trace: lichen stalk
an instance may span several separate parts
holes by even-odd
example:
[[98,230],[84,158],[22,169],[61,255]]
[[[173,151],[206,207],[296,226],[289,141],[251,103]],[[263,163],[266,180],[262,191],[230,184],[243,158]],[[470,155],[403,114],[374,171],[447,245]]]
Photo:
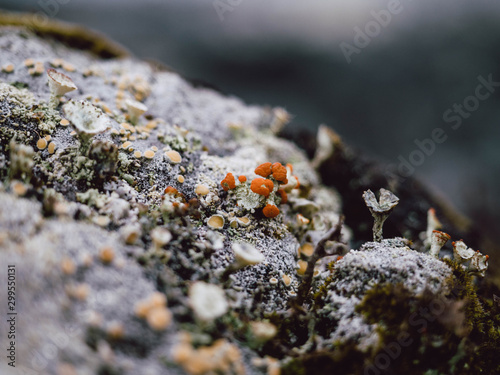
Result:
[[333,227],[320,239],[315,248],[313,253],[309,258],[307,262],[307,267],[304,273],[303,279],[298,290],[296,302],[296,306],[302,306],[307,297],[308,294],[311,287],[316,262],[324,257],[334,255],[339,255],[345,246],[340,243],[333,247],[333,251],[329,252],[326,251],[326,242],[329,241],[340,242],[342,226],[344,221],[344,216],[341,215],[337,224]]

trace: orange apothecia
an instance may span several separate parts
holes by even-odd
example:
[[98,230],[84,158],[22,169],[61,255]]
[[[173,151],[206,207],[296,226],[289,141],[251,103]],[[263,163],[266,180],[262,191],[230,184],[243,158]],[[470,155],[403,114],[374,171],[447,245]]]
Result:
[[283,204],[287,203],[288,199],[288,196],[286,192],[282,189],[278,189],[277,192],[281,197],[281,203]]
[[261,200],[260,207],[264,207],[262,211],[265,217],[270,218],[276,217],[281,212],[277,206],[278,203],[287,203],[288,199],[287,192],[299,187],[298,177],[292,175],[293,171],[292,165],[288,164],[284,165],[278,162],[273,163],[267,162],[258,166],[254,171],[259,177],[254,178],[252,181],[248,181],[246,176],[240,175],[237,180],[232,173],[228,173],[221,183],[222,188],[226,191],[230,189],[236,189],[236,195],[241,194],[245,195],[248,188],[251,192],[265,197],[265,200]]
[[263,177],[268,177],[272,172],[272,164],[273,163],[267,162],[260,165],[255,169],[255,173]]
[[227,191],[230,189],[234,189],[236,186],[236,182],[233,174],[232,173],[228,173],[225,178],[221,181],[221,185],[224,190]]
[[271,180],[262,178],[255,178],[251,183],[251,189],[254,193],[268,197],[272,190],[273,190],[274,186],[273,182]]
[[264,216],[268,217],[269,218],[273,218],[277,216],[280,212],[280,210],[275,205],[271,204],[268,204],[264,207],[263,212]]
[[287,176],[287,169],[281,163],[277,162],[272,165],[272,174],[275,179],[279,182],[286,184],[288,183]]

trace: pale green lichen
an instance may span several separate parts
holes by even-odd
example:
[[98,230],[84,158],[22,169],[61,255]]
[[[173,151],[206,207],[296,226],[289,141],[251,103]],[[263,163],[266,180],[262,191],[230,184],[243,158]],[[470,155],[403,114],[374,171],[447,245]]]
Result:
[[41,134],[51,134],[55,129],[61,119],[59,113],[43,101],[37,102],[34,96],[29,90],[24,88],[20,89],[14,86],[0,82],[0,102],[5,101],[9,103],[10,113],[6,115],[13,120],[20,121],[23,127],[27,123],[38,122],[38,129]]
[[19,144],[12,140],[9,145],[10,149],[10,178],[20,178],[24,180],[28,180],[31,177],[34,164],[33,155],[34,157],[34,151],[32,147],[27,145]]
[[76,196],[78,201],[87,205],[95,207],[99,209],[103,208],[108,201],[108,197],[106,195],[100,194],[98,190],[96,189],[88,189],[86,192],[82,193],[77,193]]

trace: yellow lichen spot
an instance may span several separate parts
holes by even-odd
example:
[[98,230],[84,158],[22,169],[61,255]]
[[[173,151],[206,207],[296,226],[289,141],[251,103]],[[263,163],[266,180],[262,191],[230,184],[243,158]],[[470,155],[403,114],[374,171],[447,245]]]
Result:
[[34,65],[34,67],[29,69],[28,71],[30,75],[37,76],[42,74],[45,70],[42,62],[36,62]]
[[171,151],[167,151],[165,154],[170,161],[172,163],[177,164],[181,162],[182,158],[180,154],[177,151],[173,150],[169,150]]
[[269,283],[272,285],[276,285],[278,283],[278,279],[276,277],[272,277],[269,279]]
[[135,150],[134,155],[136,158],[140,158],[142,157],[142,153],[140,151],[136,151]]
[[2,71],[6,73],[12,73],[14,70],[14,65],[10,63],[8,64],[6,64],[2,66]]
[[148,312],[151,308],[151,303],[147,300],[141,300],[136,303],[134,307],[134,312],[137,317],[142,318],[146,318]]
[[73,297],[81,301],[82,301],[86,300],[90,292],[90,288],[88,284],[84,283],[81,283],[74,286],[70,289],[69,295]]
[[52,67],[57,68],[62,66],[64,62],[64,60],[60,58],[56,58],[52,60],[51,59],[50,63]]
[[118,90],[116,96],[117,99],[123,99],[125,96],[125,92],[121,90]]
[[209,189],[206,185],[200,184],[198,184],[195,189],[195,194],[203,196],[209,194]]
[[152,307],[158,307],[165,306],[167,302],[166,295],[160,292],[155,292],[149,296],[149,301]]
[[297,264],[298,266],[297,273],[301,276],[303,276],[305,273],[307,266],[307,262],[302,260],[299,260]]
[[72,136],[75,136],[77,134],[76,131],[75,132],[74,130],[70,132],[71,137]]
[[44,73],[45,69],[43,63],[39,62],[38,61],[35,65],[35,70],[37,75],[42,75],[40,74]]
[[54,142],[50,142],[48,146],[48,150],[49,154],[53,154],[54,153],[56,148],[56,144]]
[[13,181],[11,184],[11,188],[14,194],[18,196],[23,196],[27,193],[28,189],[26,185],[19,181]]
[[43,138],[39,138],[41,139],[38,139],[37,144],[37,148],[41,150],[45,149],[47,146],[47,140]]
[[149,326],[153,329],[157,331],[161,331],[166,329],[171,323],[172,319],[172,315],[170,311],[165,307],[155,307],[147,312],[146,320]]
[[155,121],[150,121],[146,124],[146,128],[151,129],[155,129],[157,126],[157,122]]
[[66,119],[61,119],[60,124],[62,126],[67,126],[69,125],[69,121]]
[[99,226],[104,227],[108,226],[111,220],[110,218],[104,215],[99,215],[95,217],[92,220],[95,224]]
[[129,148],[132,144],[132,142],[128,141],[124,142],[121,146],[121,148],[125,149]]
[[251,222],[251,221],[248,217],[244,216],[245,217],[240,217],[236,218],[240,226],[247,227]]
[[210,228],[215,229],[222,229],[224,225],[225,221],[223,216],[221,215],[215,214],[217,215],[213,215],[208,219],[207,224]]
[[131,135],[127,138],[131,141],[135,141],[137,139],[136,136],[133,136]]
[[46,135],[44,138],[49,142],[50,140],[51,142],[51,135]]
[[189,375],[217,374],[220,373],[228,374],[241,375],[245,374],[245,369],[241,358],[241,354],[238,348],[224,339],[219,339],[210,346],[200,347],[196,349],[188,342],[182,342],[178,344],[173,348],[172,355],[174,361],[180,365]]
[[127,130],[124,129],[120,129],[119,133],[123,135],[128,133]]
[[110,338],[116,340],[121,339],[124,335],[125,330],[123,324],[115,321],[110,323],[107,329],[107,333]]
[[67,71],[70,72],[74,72],[76,70],[74,66],[71,64],[67,62],[65,62],[62,64],[62,68]]
[[180,175],[177,176],[177,181],[180,183],[184,183],[185,179],[184,176]]
[[305,243],[300,247],[299,252],[307,257],[310,257],[314,252],[314,245],[311,243]]
[[128,150],[130,152],[131,152],[135,149],[133,147],[129,147]]
[[182,363],[188,361],[189,359],[192,354],[192,346],[188,343],[178,343],[173,349],[172,356],[174,361],[178,363]]
[[112,262],[114,258],[114,249],[110,246],[106,246],[102,248],[101,249],[99,255],[100,260],[104,263],[108,264]]
[[86,252],[87,253],[83,253],[80,257],[80,261],[84,267],[90,267],[91,266],[93,262],[93,258],[91,254]]
[[35,61],[31,58],[27,58],[29,59],[24,60],[23,65],[24,63],[24,66],[28,67],[32,67],[35,63]]
[[151,150],[147,150],[144,152],[144,156],[149,159],[150,159],[154,158],[155,154],[155,152]]
[[154,146],[152,146],[151,149],[152,150],[155,152],[159,151],[158,150],[158,147]]
[[283,282],[286,287],[287,285],[287,287],[291,285],[292,280],[289,275],[283,274],[282,279]]
[[68,258],[64,258],[61,262],[61,269],[64,274],[69,275],[74,274],[76,270],[76,266],[72,259]]
[[113,128],[114,129],[111,129],[110,133],[115,135],[119,135],[120,134],[118,130]]

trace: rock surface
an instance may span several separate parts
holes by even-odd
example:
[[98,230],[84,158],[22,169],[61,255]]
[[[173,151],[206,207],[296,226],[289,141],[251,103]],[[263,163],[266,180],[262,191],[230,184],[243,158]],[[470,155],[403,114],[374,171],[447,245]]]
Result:
[[[312,162],[296,145],[275,135],[288,117],[283,110],[246,105],[239,100],[192,84],[175,73],[159,69],[130,57],[106,60],[19,27],[1,27],[0,32],[0,174],[0,256],[16,268],[16,369],[27,374],[270,374],[301,372],[311,354],[350,345],[353,353],[365,353],[367,365],[384,345],[377,325],[358,310],[371,291],[380,286],[403,284],[410,298],[418,299],[427,292],[442,299],[449,293],[452,267],[426,253],[422,245],[410,250],[407,241],[399,238],[366,244],[337,261],[337,256],[323,258],[316,266],[312,288],[302,307],[295,303],[310,252],[321,237],[340,220],[342,200],[337,191],[322,185]],[[44,70],[51,67],[68,76],[79,89],[53,101]],[[342,242],[356,241],[348,227],[343,227]],[[89,128],[100,120],[107,128],[95,135]],[[255,168],[268,162],[274,163],[264,175]],[[2,357],[2,373],[13,372]],[[1,288],[0,300],[7,300],[6,288]],[[1,269],[2,285],[7,283],[7,274]],[[142,105],[146,107],[145,114],[133,112]],[[304,365],[295,362],[304,355]]]

